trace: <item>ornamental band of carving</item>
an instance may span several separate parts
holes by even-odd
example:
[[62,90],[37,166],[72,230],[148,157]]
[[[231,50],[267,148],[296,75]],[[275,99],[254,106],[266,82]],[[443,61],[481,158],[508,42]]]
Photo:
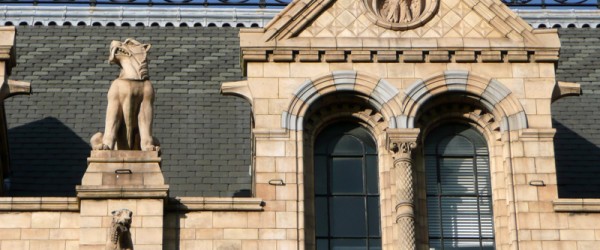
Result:
[[152,129],[154,94],[154,90],[148,76],[147,53],[151,46],[150,44],[143,44],[133,39],[127,39],[123,42],[112,41],[110,48],[109,62],[117,64],[122,68],[119,77],[113,81],[108,92],[108,101],[105,124],[105,132],[96,134],[91,138],[92,149],[97,150],[133,150],[156,151],[160,150],[158,141],[152,135]]
[[363,0],[365,7],[369,13],[368,17],[377,25],[388,29],[397,30],[405,30],[415,28],[420,26],[431,19],[437,10],[439,4],[439,0]]

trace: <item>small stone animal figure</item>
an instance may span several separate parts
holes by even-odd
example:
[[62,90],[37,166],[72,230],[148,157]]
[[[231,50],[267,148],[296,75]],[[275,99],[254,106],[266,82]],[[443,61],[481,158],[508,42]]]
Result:
[[158,141],[152,135],[153,106],[154,98],[154,90],[148,76],[147,53],[151,46],[150,44],[143,44],[133,39],[127,39],[123,42],[112,41],[110,48],[109,62],[117,64],[122,68],[119,77],[113,81],[107,95],[108,101],[105,124],[105,132],[95,134],[92,138],[91,142],[93,150],[130,150],[159,151]]
[[132,216],[132,212],[127,209],[121,209],[119,210],[112,211],[113,216],[106,246],[106,250],[133,250],[133,245],[130,232],[129,230],[131,225]]

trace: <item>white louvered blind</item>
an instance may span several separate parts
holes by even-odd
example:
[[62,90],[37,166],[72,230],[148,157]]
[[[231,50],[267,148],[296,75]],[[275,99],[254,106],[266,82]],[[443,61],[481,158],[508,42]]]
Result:
[[471,128],[460,125],[455,125],[441,128],[431,133],[426,141],[425,156],[427,191],[427,203],[430,249],[494,249],[494,239],[490,179],[489,162],[486,145],[480,135]]

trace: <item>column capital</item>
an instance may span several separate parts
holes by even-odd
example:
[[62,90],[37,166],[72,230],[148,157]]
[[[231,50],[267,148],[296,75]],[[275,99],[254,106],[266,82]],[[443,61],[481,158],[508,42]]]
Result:
[[394,155],[394,159],[409,159],[411,156],[412,150],[416,148],[417,144],[417,140],[421,129],[415,128],[409,129],[389,129],[387,132],[387,142],[388,148]]

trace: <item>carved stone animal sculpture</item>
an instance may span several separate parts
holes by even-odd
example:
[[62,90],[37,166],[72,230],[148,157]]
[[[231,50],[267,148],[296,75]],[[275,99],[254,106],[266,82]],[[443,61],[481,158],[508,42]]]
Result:
[[130,229],[132,217],[132,212],[127,209],[122,209],[118,210],[112,211],[113,219],[112,217],[111,227],[109,231],[108,238],[106,245],[106,250],[133,250],[133,245],[130,232]]
[[151,46],[150,44],[143,44],[133,39],[127,39],[123,42],[112,41],[110,48],[109,62],[117,64],[122,68],[119,77],[113,81],[108,92],[108,104],[107,108],[104,133],[98,133],[92,137],[91,143],[94,150],[111,150],[115,149],[128,150],[159,151],[158,141],[152,137],[153,104],[154,100],[154,90],[148,76],[147,53]]

